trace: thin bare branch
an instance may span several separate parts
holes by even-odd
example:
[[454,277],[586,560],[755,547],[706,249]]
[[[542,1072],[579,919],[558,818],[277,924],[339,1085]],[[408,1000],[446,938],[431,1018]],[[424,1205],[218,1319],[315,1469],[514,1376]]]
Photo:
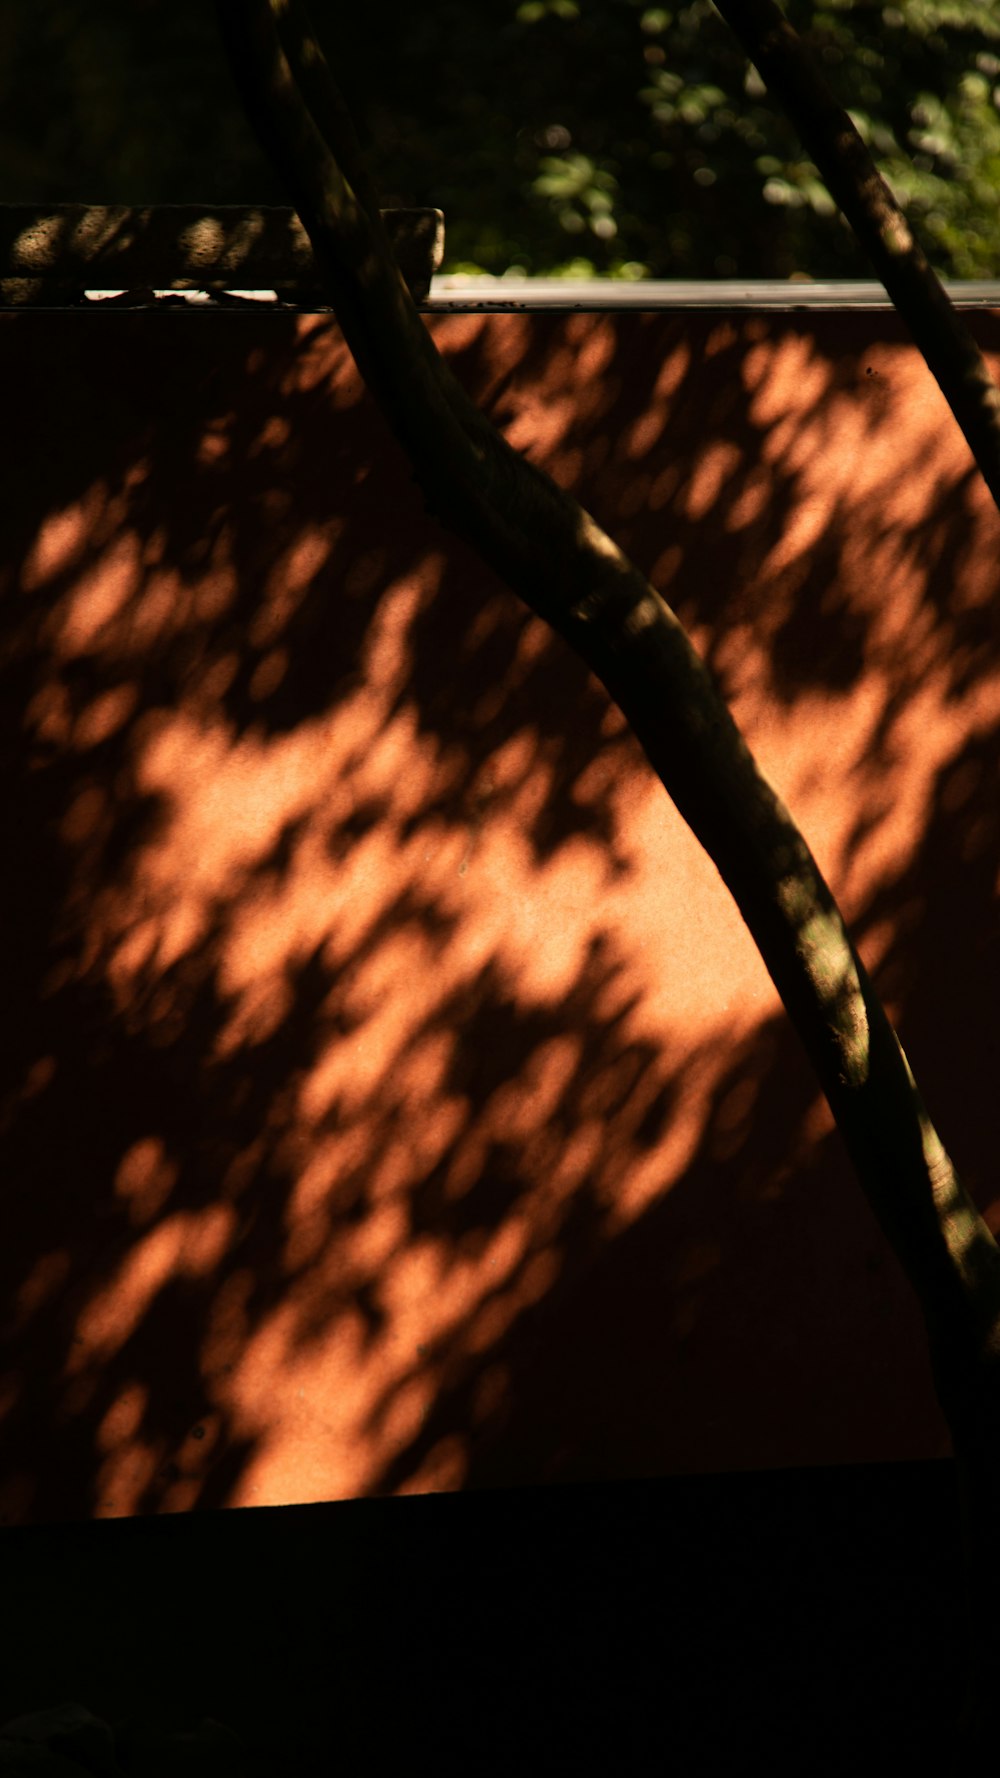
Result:
[[957,314],[891,191],[880,175],[856,127],[830,91],[813,56],[773,0],[713,0],[767,86],[794,125],[829,190],[854,231],[947,400],[996,504],[1000,507],[1000,392],[968,327]]

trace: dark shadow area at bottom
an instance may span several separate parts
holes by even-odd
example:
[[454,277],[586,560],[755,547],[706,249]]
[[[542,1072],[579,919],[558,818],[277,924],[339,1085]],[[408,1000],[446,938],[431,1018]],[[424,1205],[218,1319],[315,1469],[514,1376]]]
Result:
[[309,1778],[312,1774],[407,1768],[483,1775],[558,1771],[636,1773],[941,1771],[957,1709],[963,1651],[955,1470],[947,1461],[356,1501],[8,1529],[0,1533],[4,1625],[0,1720],[70,1699],[115,1723],[130,1715],[177,1728],[210,1716],[229,1725],[260,1753],[263,1770]]

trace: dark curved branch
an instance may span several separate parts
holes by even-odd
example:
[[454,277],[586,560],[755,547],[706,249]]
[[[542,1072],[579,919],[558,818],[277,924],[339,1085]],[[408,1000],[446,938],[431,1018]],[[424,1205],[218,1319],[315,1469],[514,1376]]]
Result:
[[370,221],[377,229],[381,223],[380,203],[351,114],[331,75],[327,61],[307,13],[293,0],[272,7],[282,47],[300,92],[319,132],[330,149],[336,144],[336,158],[339,166]]
[[767,86],[797,130],[828,189],[852,227],[947,400],[998,508],[1000,504],[1000,392],[971,333],[953,306],[847,112],[834,99],[813,56],[773,0],[714,0],[714,5],[732,29]]
[[411,460],[430,504],[585,660],[620,706],[662,782],[727,882],[807,1050],[869,1199],[918,1293],[927,1323],[938,1388],[948,1413],[960,1418],[962,1379],[1000,1321],[1000,1253],[933,1130],[894,1032],[847,934],[841,915],[800,832],[760,772],[713,680],[669,606],[575,500],[517,454],[472,403],[444,365],[386,249],[338,162],[337,105],[305,104],[288,59],[304,42],[289,0],[216,0],[235,74],[264,146],[288,185],[355,360]]

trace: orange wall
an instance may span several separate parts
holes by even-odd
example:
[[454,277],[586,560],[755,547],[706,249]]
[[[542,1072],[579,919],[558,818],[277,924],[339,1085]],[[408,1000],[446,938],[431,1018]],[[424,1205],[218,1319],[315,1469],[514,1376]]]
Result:
[[[429,515],[327,318],[232,312],[2,315],[5,406],[2,679],[4,1300],[12,1312],[0,1363],[0,1511],[8,1522],[486,1485],[931,1456],[947,1451],[909,1293],[853,1182],[816,1090],[737,915],[596,683]],[[716,668],[759,757],[808,834],[875,969],[942,1132],[990,1213],[1000,956],[995,919],[1000,672],[996,580],[1000,527],[936,390],[889,315],[440,316],[429,324],[454,369],[523,450],[580,494],[673,601]],[[983,343],[1000,348],[998,318],[981,316]]]

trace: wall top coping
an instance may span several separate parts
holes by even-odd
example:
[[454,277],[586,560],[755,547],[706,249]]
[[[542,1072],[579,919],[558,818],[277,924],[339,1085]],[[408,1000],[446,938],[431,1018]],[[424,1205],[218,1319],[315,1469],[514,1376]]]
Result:
[[[430,311],[452,311],[560,309],[591,310],[642,309],[765,309],[782,311],[808,309],[892,309],[892,302],[881,283],[873,281],[723,280],[679,281],[572,280],[531,278],[520,279],[437,275],[431,279],[429,296],[421,306]],[[1000,280],[944,281],[946,291],[957,308],[1000,308]]]
[[[892,311],[893,305],[883,286],[873,281],[652,281],[509,279],[452,278],[446,275],[432,278],[428,295],[413,292],[423,313],[638,312],[797,312]],[[48,291],[41,305],[48,309],[114,310],[127,307],[203,309],[230,303],[272,312],[321,312],[329,308],[320,294],[256,288],[229,289],[225,295],[174,286],[138,291],[92,288],[72,293],[72,297]],[[1000,280],[943,281],[954,307],[962,310],[1000,311]],[[20,300],[5,302],[0,294],[0,309],[37,306]]]

